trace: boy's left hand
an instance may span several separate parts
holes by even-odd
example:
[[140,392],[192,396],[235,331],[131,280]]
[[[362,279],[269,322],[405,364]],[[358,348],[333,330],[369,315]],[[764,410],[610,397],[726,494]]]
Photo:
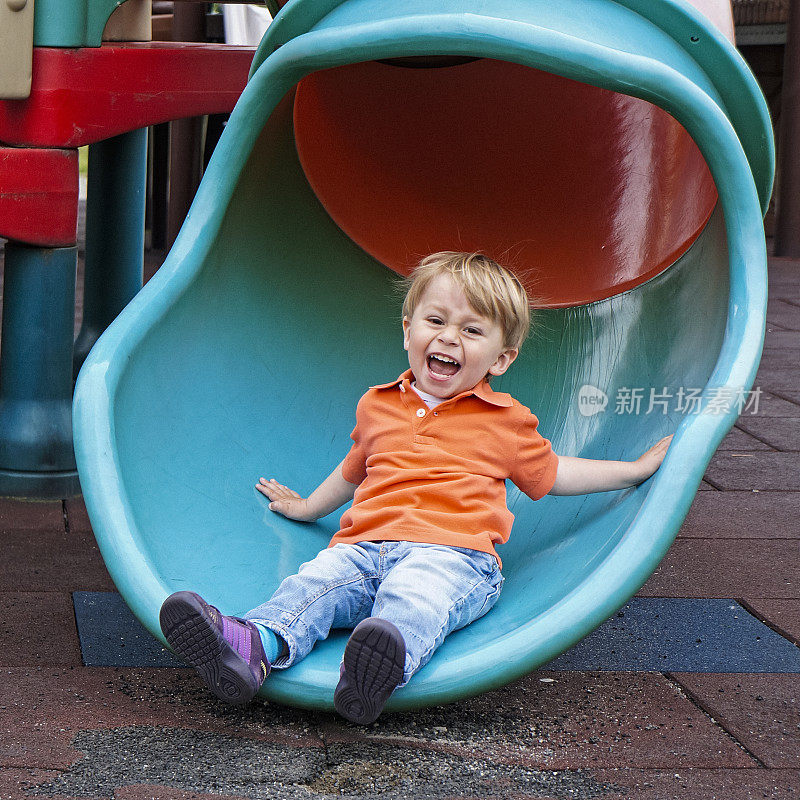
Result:
[[593,460],[576,457],[558,456],[558,468],[555,483],[549,493],[555,495],[576,495],[594,492],[612,491],[636,486],[651,477],[661,465],[673,436],[668,436],[663,438],[634,461]]
[[644,481],[657,471],[664,459],[673,436],[670,435],[660,440],[637,459],[635,463],[641,470],[642,476],[640,482]]

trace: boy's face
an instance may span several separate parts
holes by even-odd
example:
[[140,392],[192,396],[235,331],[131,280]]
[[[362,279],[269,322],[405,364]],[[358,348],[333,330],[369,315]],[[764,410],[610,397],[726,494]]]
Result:
[[409,355],[409,363],[419,389],[440,398],[451,398],[476,386],[487,374],[502,375],[518,355],[518,350],[504,347],[502,328],[498,323],[478,313],[469,303],[463,291],[449,275],[440,275],[431,282],[422,294],[411,318],[403,318],[404,346]]

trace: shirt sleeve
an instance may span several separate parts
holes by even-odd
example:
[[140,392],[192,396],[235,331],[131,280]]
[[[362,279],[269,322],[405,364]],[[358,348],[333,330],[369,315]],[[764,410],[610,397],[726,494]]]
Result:
[[517,430],[517,452],[509,478],[526,494],[534,500],[538,500],[549,492],[555,483],[558,465],[558,457],[552,450],[550,441],[541,436],[538,431],[538,419],[531,413],[527,411]]
[[356,425],[351,434],[353,444],[341,467],[342,476],[347,482],[359,485],[366,479],[366,463],[367,455],[364,436],[366,395],[359,401],[356,411]]

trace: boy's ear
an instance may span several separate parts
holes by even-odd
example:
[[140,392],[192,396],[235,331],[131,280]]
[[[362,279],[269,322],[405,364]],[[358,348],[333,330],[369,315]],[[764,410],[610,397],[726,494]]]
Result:
[[489,374],[495,376],[499,376],[505,373],[510,366],[517,357],[519,352],[519,348],[510,348],[505,350],[500,354],[495,362],[489,369]]
[[404,349],[407,350],[409,349],[409,339],[410,325],[410,321],[407,316],[404,316],[402,322],[403,329],[403,333]]

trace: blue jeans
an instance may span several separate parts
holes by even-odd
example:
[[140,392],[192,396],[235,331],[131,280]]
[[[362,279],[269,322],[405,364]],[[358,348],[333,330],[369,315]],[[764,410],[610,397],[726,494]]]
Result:
[[465,626],[490,610],[499,596],[503,581],[497,561],[492,555],[474,550],[401,541],[383,541],[336,545],[319,553],[314,559],[301,565],[297,574],[286,577],[270,600],[246,614],[244,618],[263,625],[285,640],[289,654],[278,659],[274,668],[286,668],[304,658],[318,640],[326,638],[332,628],[352,628],[369,616],[390,620],[400,631],[406,643],[406,659],[402,686],[427,662],[449,633]]

